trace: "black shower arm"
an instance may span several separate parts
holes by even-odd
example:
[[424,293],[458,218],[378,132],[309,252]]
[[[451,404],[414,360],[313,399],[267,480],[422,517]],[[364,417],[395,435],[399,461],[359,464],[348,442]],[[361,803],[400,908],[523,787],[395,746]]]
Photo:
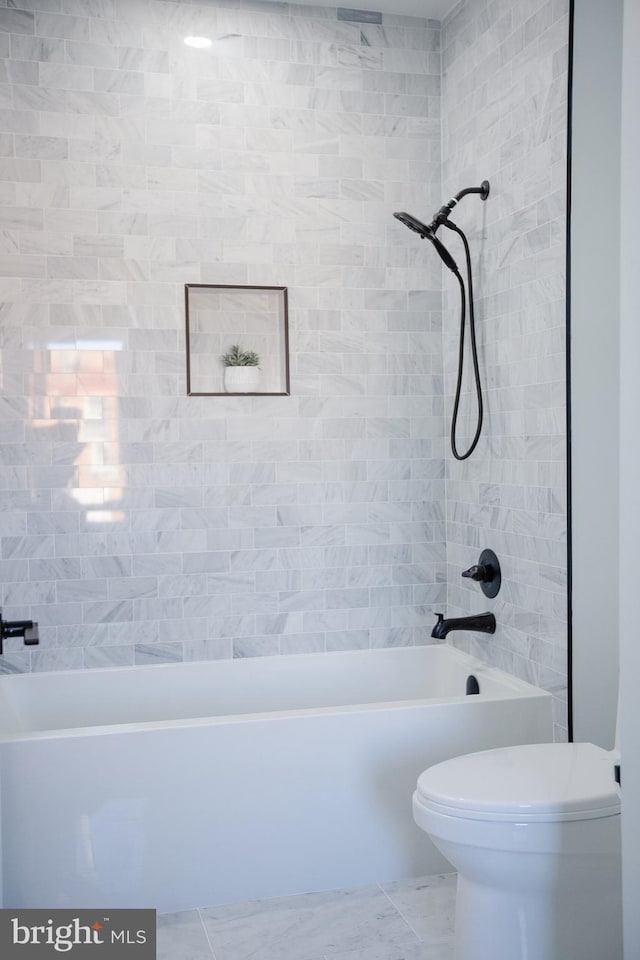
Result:
[[479,187],[473,187],[465,188],[455,195],[454,199],[456,203],[465,196],[471,194],[479,194],[482,200],[486,200],[489,196],[490,186],[489,181],[484,180]]
[[479,187],[471,187],[465,188],[457,193],[453,198],[440,208],[429,225],[429,229],[435,232],[448,218],[449,214],[461,199],[470,194],[479,194],[482,200],[486,200],[489,195],[490,186],[489,181],[484,180]]

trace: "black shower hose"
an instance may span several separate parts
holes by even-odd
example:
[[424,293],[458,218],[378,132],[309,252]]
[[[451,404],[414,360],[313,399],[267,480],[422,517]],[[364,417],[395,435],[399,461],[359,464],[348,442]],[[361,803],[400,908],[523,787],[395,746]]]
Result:
[[471,444],[465,453],[459,454],[456,443],[456,430],[458,417],[464,362],[464,348],[466,317],[466,300],[464,280],[459,272],[455,273],[460,286],[461,310],[457,381],[454,404],[452,415],[450,439],[453,456],[460,461],[469,458],[475,449],[479,440],[483,423],[483,400],[477,352],[472,277],[472,270],[470,252],[468,242],[465,234],[456,224],[448,220],[444,220],[443,225],[455,232],[461,237],[465,249],[469,306],[469,324],[473,366],[478,410],[476,432]]

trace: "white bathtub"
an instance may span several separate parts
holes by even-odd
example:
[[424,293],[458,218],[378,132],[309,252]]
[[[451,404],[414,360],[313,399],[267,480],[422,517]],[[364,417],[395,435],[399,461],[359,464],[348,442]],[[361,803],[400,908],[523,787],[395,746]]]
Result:
[[[551,696],[447,646],[428,647],[1,677],[0,682],[0,795],[4,907],[154,907],[161,911],[384,881],[438,871],[448,866],[412,820],[411,798],[417,776],[426,766],[461,753],[503,745],[551,740]],[[472,672],[480,681],[480,695],[465,696],[466,677]]]

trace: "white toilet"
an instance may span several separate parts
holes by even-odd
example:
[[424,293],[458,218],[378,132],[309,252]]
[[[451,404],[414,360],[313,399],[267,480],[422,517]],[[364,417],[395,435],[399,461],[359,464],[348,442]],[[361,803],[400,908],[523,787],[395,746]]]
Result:
[[618,755],[588,743],[559,743],[515,746],[466,755],[430,767],[419,778],[413,798],[414,819],[458,872],[454,960],[622,960],[620,801],[613,774]]

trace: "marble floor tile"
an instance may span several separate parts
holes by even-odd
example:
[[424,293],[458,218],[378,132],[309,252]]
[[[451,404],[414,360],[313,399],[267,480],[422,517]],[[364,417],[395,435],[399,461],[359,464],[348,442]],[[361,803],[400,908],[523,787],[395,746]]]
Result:
[[201,919],[197,910],[192,910],[176,913],[157,916],[157,960],[213,960],[213,955]]
[[313,960],[352,950],[417,942],[418,938],[391,901],[379,887],[364,887],[258,901],[243,904],[208,908],[201,911],[216,960]]
[[159,916],[157,926],[157,960],[453,960],[453,920],[455,908],[455,874],[446,874],[394,882],[380,886],[356,888],[212,907]]
[[455,912],[456,874],[451,873],[399,881],[382,885],[383,890],[405,920],[417,934],[418,938],[426,943],[431,943],[453,936]]
[[365,947],[351,951],[327,954],[326,960],[453,960],[453,939],[449,938],[440,942],[426,943],[421,941],[394,947],[384,946]]

